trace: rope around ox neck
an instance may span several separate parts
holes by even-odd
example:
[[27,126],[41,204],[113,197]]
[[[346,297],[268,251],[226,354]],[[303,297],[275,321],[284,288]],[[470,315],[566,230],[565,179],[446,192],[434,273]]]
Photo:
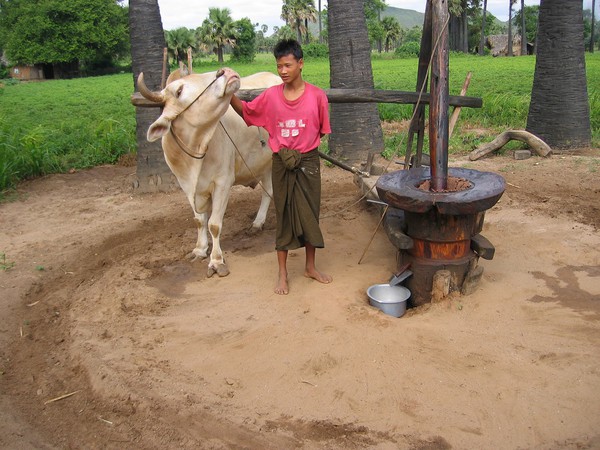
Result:
[[195,159],[200,160],[206,156],[206,152],[199,154],[192,151],[175,132],[175,120],[184,112],[194,104],[217,80],[220,77],[224,74],[224,69],[219,69],[216,74],[215,79],[210,83],[196,96],[194,100],[187,105],[177,116],[172,122],[169,131],[174,138],[180,149],[187,155]]

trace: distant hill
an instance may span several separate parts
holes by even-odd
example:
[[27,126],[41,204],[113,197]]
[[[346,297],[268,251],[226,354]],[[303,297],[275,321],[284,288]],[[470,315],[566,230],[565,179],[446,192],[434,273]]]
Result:
[[[423,27],[424,13],[411,10],[387,6],[381,15],[381,19],[388,16],[394,17],[404,29],[409,29],[415,26]],[[508,22],[504,22],[495,17],[494,18],[496,24],[503,28],[507,28]]]
[[[393,17],[398,21],[402,28],[406,29],[410,29],[415,26],[422,27],[424,20],[424,13],[413,10],[406,9],[388,6],[381,14],[381,18],[388,17],[388,16]],[[310,23],[309,26],[311,33],[318,34],[318,25],[315,23]],[[503,22],[496,18],[495,17],[496,24],[503,28],[507,28],[507,22]]]
[[389,16],[395,18],[403,28],[408,29],[412,28],[415,26],[423,27],[424,13],[419,12],[412,10],[393,7],[388,7],[382,12],[381,17],[382,19]]

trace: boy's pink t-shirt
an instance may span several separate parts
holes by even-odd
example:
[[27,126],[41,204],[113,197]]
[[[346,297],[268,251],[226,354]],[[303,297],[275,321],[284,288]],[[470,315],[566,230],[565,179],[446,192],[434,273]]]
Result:
[[247,125],[264,127],[269,133],[269,145],[275,154],[282,148],[289,148],[305,153],[318,147],[322,135],[331,133],[328,108],[328,101],[324,91],[313,85],[305,82],[305,90],[302,96],[293,101],[288,101],[283,94],[284,83],[267,89],[251,102],[243,102],[243,117]]

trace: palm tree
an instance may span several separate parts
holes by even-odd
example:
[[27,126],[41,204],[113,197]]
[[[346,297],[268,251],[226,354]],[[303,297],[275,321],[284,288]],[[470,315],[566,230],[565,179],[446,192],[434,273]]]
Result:
[[402,35],[402,28],[399,23],[394,17],[389,16],[383,18],[382,23],[383,28],[384,32],[384,44],[385,52],[389,52],[391,50],[392,44],[398,41]]
[[591,128],[585,64],[585,50],[583,40],[583,6],[581,1],[541,0],[539,10],[539,22],[537,40],[537,57],[526,130],[536,135],[554,148],[567,148],[588,147],[591,142]]
[[183,27],[181,27],[174,30],[166,31],[165,36],[169,53],[174,59],[178,66],[180,61],[185,61],[187,54],[187,48],[196,48],[196,39],[193,30]]
[[302,36],[305,35],[304,43],[309,43],[309,37],[308,22],[316,22],[317,16],[317,12],[314,6],[314,0],[283,0],[281,17],[297,34],[297,40],[302,43],[303,41]]
[[[330,88],[374,88],[373,76],[371,64],[371,53],[363,4],[364,0],[328,0],[329,55],[330,63]],[[369,153],[381,153],[384,147],[382,130],[376,103],[332,103],[331,108],[331,116],[332,134],[329,138],[329,148],[332,154],[348,161],[356,163],[366,160]]]
[[205,44],[214,48],[219,63],[224,63],[223,52],[224,46],[234,44],[235,42],[235,29],[231,15],[231,11],[227,8],[209,8],[209,14],[208,18],[204,20],[202,26],[197,29],[200,41]]
[[[157,0],[129,0],[129,20],[133,78],[134,88],[137,92],[137,78],[140,72],[144,72],[144,76],[147,86],[154,90],[160,90],[163,71],[163,50],[166,46],[159,8]],[[172,179],[170,170],[165,162],[160,141],[152,143],[147,141],[146,134],[149,127],[157,118],[158,114],[157,108],[148,108],[136,107],[137,164],[137,178],[136,187],[142,192],[171,190],[176,187],[171,183],[167,181]]]

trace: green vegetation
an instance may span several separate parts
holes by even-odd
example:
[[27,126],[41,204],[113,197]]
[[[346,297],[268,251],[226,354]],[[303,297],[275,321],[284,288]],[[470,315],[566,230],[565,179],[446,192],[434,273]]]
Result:
[[245,62],[250,63],[254,60],[256,52],[256,34],[254,30],[252,22],[246,18],[234,22],[234,26],[236,30],[236,44],[232,49],[231,59],[238,62]]
[[5,253],[1,252],[0,253],[0,270],[7,271],[11,269],[15,266],[14,262],[7,261]]
[[129,54],[128,18],[127,10],[113,0],[74,0],[18,1],[0,0],[0,47],[4,50],[9,61],[15,64],[43,64],[54,65],[54,70],[61,69],[61,78],[68,76],[70,71],[77,72],[81,69],[90,72],[99,67],[107,67],[121,55]]
[[[110,76],[28,83],[9,83],[0,86],[0,191],[15,187],[18,181],[46,174],[91,167],[97,165],[117,162],[122,155],[135,152],[135,113],[130,101],[133,85],[132,74],[125,73]],[[450,141],[449,153],[468,153],[483,142],[487,142],[506,129],[524,129],[526,122],[535,66],[535,57],[495,58],[452,54],[450,60],[450,94],[458,95],[468,71],[473,73],[467,96],[483,97],[483,109],[463,108],[457,127]],[[411,91],[415,90],[418,59],[392,59],[374,58],[372,62],[376,89]],[[586,54],[586,62],[594,147],[600,146],[600,87],[594,80],[600,79],[600,53]],[[329,64],[326,58],[307,57],[304,73],[305,80],[325,89],[329,87]],[[269,54],[258,54],[254,63],[226,62],[243,76],[260,71],[274,71],[273,57]],[[409,120],[413,109],[412,105],[379,104],[381,120],[394,122]],[[386,137],[386,155],[405,152],[406,132]],[[197,61],[194,70],[200,72],[215,70],[221,66],[214,57],[209,60]]]
[[49,81],[41,83],[22,83],[7,85],[0,89],[0,191],[14,187],[18,181],[46,174],[91,167],[101,164],[117,162],[121,155],[135,151],[135,111],[129,100],[133,83],[131,73],[111,76]]

